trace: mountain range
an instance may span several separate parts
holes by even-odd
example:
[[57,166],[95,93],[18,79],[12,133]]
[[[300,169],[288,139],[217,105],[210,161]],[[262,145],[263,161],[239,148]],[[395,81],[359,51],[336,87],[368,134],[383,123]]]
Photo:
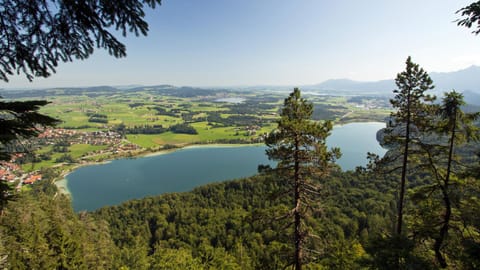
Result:
[[[433,81],[435,88],[430,92],[441,98],[443,92],[447,92],[453,89],[464,94],[466,103],[480,105],[480,66],[471,66],[464,69],[452,72],[433,72],[429,74]],[[318,84],[300,86],[301,89],[311,92],[319,92],[323,94],[364,95],[393,95],[393,90],[397,88],[394,79],[375,81],[358,81],[347,79],[331,79]],[[76,90],[85,89],[91,92],[95,92],[98,90],[116,90],[131,90],[156,89],[176,91],[189,91],[192,89],[219,89],[224,90],[228,89],[247,90],[273,90],[290,91],[294,86],[254,86],[211,88],[199,87],[178,87],[170,85],[142,86],[143,85],[130,85],[126,86],[107,86],[87,87],[71,88],[71,90]],[[0,89],[6,98],[13,89]],[[23,93],[31,91],[36,90],[28,90]],[[17,96],[19,92],[14,91]],[[55,88],[46,88],[49,89],[57,89]]]
[[[437,94],[454,89],[459,92],[469,92],[480,95],[480,66],[470,66],[468,68],[452,72],[433,72],[429,74],[435,85],[433,92]],[[391,93],[393,89],[396,89],[395,81],[393,79],[367,82],[350,80],[348,79],[331,79],[318,84],[306,86],[302,87],[305,89],[331,92],[330,91],[373,93],[384,94]]]

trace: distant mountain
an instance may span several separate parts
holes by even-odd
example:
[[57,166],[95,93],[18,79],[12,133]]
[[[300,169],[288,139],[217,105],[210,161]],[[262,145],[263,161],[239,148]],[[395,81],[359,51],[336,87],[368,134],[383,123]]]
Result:
[[480,106],[480,93],[478,92],[474,93],[476,92],[469,91],[465,91],[463,92],[464,98],[464,100],[469,104]]
[[[473,94],[480,94],[480,66],[472,66],[465,69],[453,72],[445,72],[441,73],[435,72],[429,73],[435,85],[434,93],[439,94],[454,89],[460,92],[470,91]],[[354,92],[358,94],[390,94],[396,87],[394,80],[386,80],[367,82],[356,81],[347,79],[333,79],[317,84],[303,87],[304,89],[311,90],[315,90],[329,92]]]
[[445,92],[454,89],[460,92],[470,91],[475,93],[480,94],[480,66],[471,66],[465,69],[453,72],[438,73],[434,72],[430,73],[430,75],[436,87],[436,91]]
[[328,80],[319,84],[308,86],[303,87],[304,89],[313,90],[325,91],[330,92],[353,92],[365,94],[385,94],[391,92],[395,88],[395,84],[393,80],[386,80],[370,82],[365,82],[357,81],[346,79],[331,79],[333,80]]

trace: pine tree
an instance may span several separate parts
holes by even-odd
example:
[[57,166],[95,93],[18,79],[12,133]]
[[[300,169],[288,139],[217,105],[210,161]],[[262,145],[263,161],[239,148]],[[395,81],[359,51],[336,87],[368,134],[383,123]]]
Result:
[[398,235],[402,234],[404,200],[405,194],[408,165],[409,149],[413,135],[412,132],[414,128],[419,132],[425,124],[424,119],[427,113],[426,106],[426,102],[434,101],[434,97],[426,94],[427,90],[433,89],[433,83],[427,72],[420,68],[418,64],[413,63],[410,56],[406,59],[406,70],[398,74],[395,80],[398,89],[394,90],[395,97],[389,101],[397,111],[391,114],[397,125],[403,126],[405,130],[402,134],[395,134],[402,145],[402,152],[403,156],[401,176],[399,194],[397,216],[396,232]]
[[137,1],[127,0],[105,1],[96,0],[70,1],[49,0],[45,1],[30,1],[2,0],[0,11],[0,73],[0,80],[8,81],[8,76],[15,74],[25,74],[30,81],[35,77],[47,77],[54,73],[59,62],[69,62],[75,59],[86,59],[93,53],[95,47],[107,50],[109,54],[115,57],[126,57],[126,47],[114,35],[113,29],[125,36],[130,32],[137,36],[148,34],[148,23],[144,20],[145,14],[145,6],[153,8],[160,4],[162,0],[147,0]]
[[445,242],[450,229],[454,205],[459,205],[459,201],[462,197],[458,191],[460,187],[464,185],[462,178],[466,166],[462,165],[462,157],[456,153],[456,148],[463,145],[468,141],[478,139],[478,128],[474,125],[474,121],[479,117],[480,113],[464,113],[461,107],[466,104],[463,100],[463,95],[454,91],[445,94],[441,104],[437,108],[436,113],[431,120],[432,129],[436,134],[440,135],[438,140],[432,143],[424,143],[422,148],[427,154],[427,158],[433,180],[433,184],[427,185],[419,190],[416,196],[418,197],[418,193],[429,194],[428,196],[424,195],[424,200],[437,200],[437,202],[429,202],[426,204],[430,206],[433,218],[439,222],[430,221],[437,232],[433,236],[434,241],[433,248],[436,260],[443,269],[448,266],[446,258],[442,251],[446,246]]
[[[464,7],[457,11],[457,13],[460,13],[463,18],[456,21],[458,26],[463,26],[469,28],[474,27],[473,33],[477,35],[480,34],[480,1],[476,1],[467,6]],[[476,24],[476,29],[475,27]]]
[[293,208],[287,216],[293,218],[294,236],[294,251],[293,262],[295,269],[300,270],[305,262],[305,243],[308,232],[305,223],[305,219],[312,210],[314,203],[319,196],[319,186],[312,180],[316,177],[325,177],[331,167],[334,160],[340,156],[340,149],[327,150],[326,140],[332,128],[332,124],[329,120],[322,123],[310,121],[313,111],[313,105],[302,98],[299,88],[295,88],[293,92],[285,99],[277,129],[271,132],[266,138],[267,154],[270,159],[278,161],[276,169],[282,181],[287,181],[288,193],[293,195]]

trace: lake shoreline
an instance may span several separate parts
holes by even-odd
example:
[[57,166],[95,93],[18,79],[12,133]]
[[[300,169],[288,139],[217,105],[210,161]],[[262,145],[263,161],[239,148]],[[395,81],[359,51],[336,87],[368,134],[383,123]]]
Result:
[[[266,146],[262,144],[231,144],[227,145],[212,144],[208,145],[195,145],[178,149],[166,155],[165,151],[157,152],[155,156],[146,157],[143,155],[138,158],[124,158],[115,160],[108,164],[100,166],[86,166],[74,171],[66,177],[68,185],[72,195],[72,204],[75,211],[93,211],[105,205],[116,205],[128,200],[139,199],[148,196],[154,196],[165,193],[173,193],[190,191],[197,187],[216,182],[221,182],[248,177],[258,174],[258,164],[265,164],[275,166],[274,161],[269,160],[265,153]],[[60,186],[64,185],[65,181],[60,181]]]
[[[76,164],[63,170],[55,182],[60,192],[69,196],[74,204],[73,195],[78,202],[83,200],[82,195],[77,197],[78,180],[88,180],[84,183],[81,181],[84,185],[83,192],[87,192],[91,196],[95,196],[87,201],[96,200],[95,198],[102,200],[112,194],[118,194],[114,196],[123,196],[120,194],[128,194],[127,199],[133,199],[138,197],[129,198],[130,194],[134,194],[135,192],[143,187],[148,186],[146,195],[151,196],[150,193],[155,184],[141,182],[144,176],[132,175],[131,172],[135,172],[135,170],[126,171],[115,176],[113,176],[115,181],[111,182],[110,186],[97,189],[97,183],[104,182],[100,181],[89,183],[90,179],[93,179],[92,176],[83,176],[80,178],[75,178],[75,182],[69,183],[69,174],[84,166],[100,165],[116,161],[123,163],[120,169],[125,167],[127,163],[130,164],[129,160],[146,159],[142,162],[150,163],[155,162],[149,158],[159,157],[163,155],[172,154],[178,152],[190,153],[190,151],[183,151],[192,149],[196,153],[195,149],[235,148],[262,147],[260,146],[266,147],[264,143],[260,143],[250,144],[246,143],[240,144],[220,144],[213,143],[209,144],[185,144],[166,149],[161,147],[155,148],[155,149],[124,153],[113,157],[109,160],[97,162],[93,161]],[[335,136],[329,136],[327,143],[332,147],[341,146],[343,142],[352,141],[351,137],[352,133],[359,134],[362,132],[371,132],[372,128],[361,128],[364,126],[372,127],[376,130],[384,127],[385,123],[373,121],[367,122],[352,123],[342,124],[338,124],[333,127],[332,131],[334,131]],[[194,167],[206,159],[211,159],[212,155],[207,153],[207,156],[197,156],[194,162],[188,169],[183,169],[175,173],[168,176],[164,173],[177,164],[181,163],[188,159],[175,160],[175,164],[171,164],[155,174],[151,174],[156,176],[161,175],[165,179],[175,179],[178,174],[181,175],[187,171],[194,170]],[[365,153],[370,152],[370,149],[361,150],[361,156],[354,154],[358,151],[357,147],[349,154],[350,146],[346,146],[345,151],[345,160],[344,164],[340,163],[342,170],[351,170],[355,168],[350,165],[348,158],[350,158],[360,166],[364,166],[363,162],[357,163],[357,160],[363,160]],[[126,183],[137,179],[140,181],[126,189],[115,191],[116,188],[120,187]],[[244,156],[235,164],[242,164],[245,162],[249,162],[253,156],[260,154],[257,149],[255,155]],[[217,181],[211,174],[212,173],[224,168],[226,166],[220,165],[221,166],[209,169],[209,174],[208,178]],[[358,136],[371,138],[376,141],[369,143],[381,147],[375,135],[370,134],[367,136]],[[216,164],[221,164],[235,155],[229,154],[228,159],[226,156],[221,159],[214,162]],[[114,170],[102,175],[101,178],[109,178]],[[227,181],[230,179],[237,179],[231,176],[220,179],[223,181]],[[163,163],[156,163],[151,166],[158,168]],[[265,161],[257,162],[255,166],[255,172],[257,164],[266,164]],[[200,166],[207,167],[213,162],[211,162]],[[165,192],[184,192],[182,191],[169,190]],[[69,190],[69,186],[75,191],[75,195]],[[197,176],[192,177],[187,177],[187,179],[197,179]],[[102,192],[95,195],[92,195],[98,191]],[[243,150],[233,151],[236,152],[244,152]],[[142,175],[144,172],[144,168],[141,169]],[[207,150],[211,152],[216,150]],[[380,153],[383,155],[383,149]],[[98,176],[103,174],[94,174]],[[110,205],[108,202],[104,205]],[[251,164],[249,168],[253,168]],[[172,160],[169,158],[162,158]],[[332,145],[329,143],[335,143]],[[224,150],[219,150],[223,152]],[[132,163],[136,164],[137,162]]]
[[154,157],[162,155],[170,154],[181,150],[201,148],[231,148],[240,147],[259,146],[265,144],[258,143],[246,144],[248,143],[240,144],[218,144],[214,143],[212,144],[187,144],[183,146],[169,149],[161,149],[153,151],[143,151],[136,153],[131,156],[121,156],[107,160],[98,162],[87,162],[78,164],[67,170],[62,172],[59,177],[54,180],[54,183],[60,193],[72,198],[72,194],[68,188],[68,181],[67,176],[74,171],[82,167],[107,164],[115,160],[126,159],[130,159]]

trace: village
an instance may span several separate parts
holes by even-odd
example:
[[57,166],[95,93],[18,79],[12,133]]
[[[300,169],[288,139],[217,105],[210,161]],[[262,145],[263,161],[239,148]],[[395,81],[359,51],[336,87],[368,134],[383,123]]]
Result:
[[[141,149],[139,146],[123,140],[121,135],[114,131],[97,131],[89,132],[58,128],[48,128],[36,138],[28,142],[38,148],[43,146],[54,145],[61,141],[66,147],[77,144],[95,145],[97,146],[102,145],[109,146],[101,150],[95,151],[95,153],[90,153],[74,161],[79,164],[87,163],[86,158],[92,155],[98,155],[107,154],[120,155]],[[18,191],[25,185],[30,185],[43,179],[42,174],[40,170],[36,170],[27,172],[21,168],[21,163],[29,153],[15,153],[9,161],[0,161],[0,181],[5,181],[15,186]],[[62,162],[54,166],[63,166]]]

